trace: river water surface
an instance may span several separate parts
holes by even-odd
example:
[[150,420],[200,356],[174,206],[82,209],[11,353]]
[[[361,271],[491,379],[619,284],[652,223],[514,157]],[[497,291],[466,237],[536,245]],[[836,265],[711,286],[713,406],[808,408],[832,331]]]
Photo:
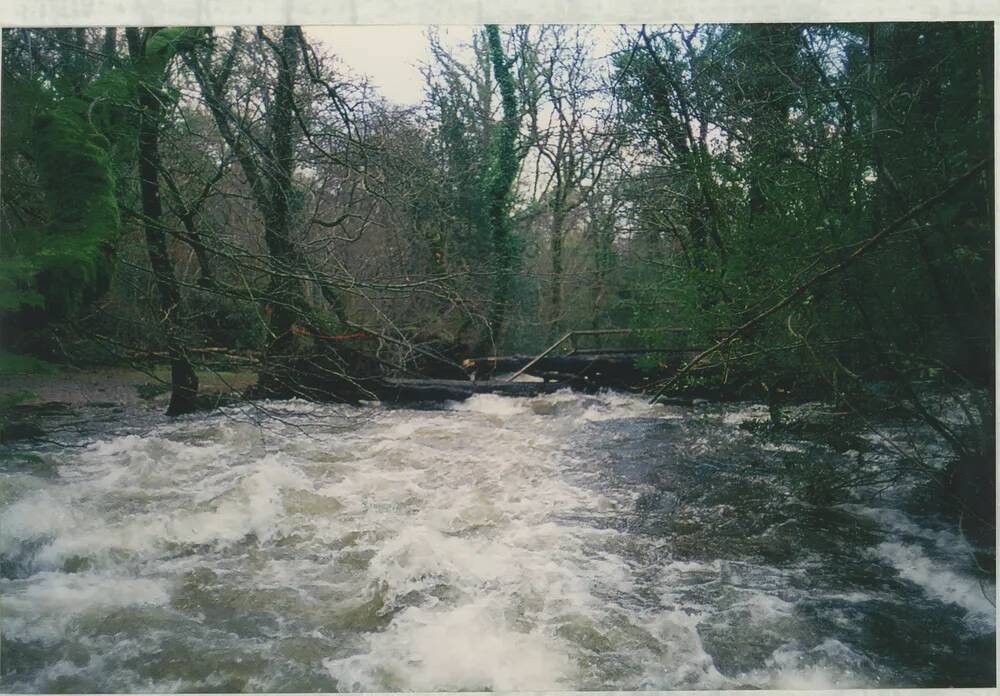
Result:
[[986,686],[995,683],[995,586],[976,572],[970,548],[948,520],[911,505],[904,485],[818,507],[802,499],[780,471],[855,456],[796,441],[766,442],[738,427],[766,415],[766,408],[751,405],[649,406],[641,398],[612,394],[588,396],[566,392],[534,398],[479,397],[433,410],[351,408],[294,402],[174,420],[115,417],[41,448],[34,464],[6,464],[0,477],[0,596],[2,600],[2,688],[6,691],[317,691],[780,688]]

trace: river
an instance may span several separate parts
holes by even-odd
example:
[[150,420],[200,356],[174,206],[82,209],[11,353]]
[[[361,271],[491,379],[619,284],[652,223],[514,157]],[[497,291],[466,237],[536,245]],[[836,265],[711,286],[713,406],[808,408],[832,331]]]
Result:
[[[36,462],[3,465],[0,483],[0,595],[2,599],[2,688],[6,691],[314,691],[801,688],[987,686],[995,681],[995,586],[976,574],[970,548],[947,517],[921,509],[905,481],[819,507],[803,499],[781,471],[859,456],[788,438],[778,443],[753,436],[740,423],[767,418],[767,407],[746,404],[651,407],[637,396],[561,393],[531,399],[483,395],[430,410],[343,407],[295,402],[248,405],[176,420],[115,410],[51,435],[64,444],[35,446]],[[890,455],[874,447],[869,466]]]

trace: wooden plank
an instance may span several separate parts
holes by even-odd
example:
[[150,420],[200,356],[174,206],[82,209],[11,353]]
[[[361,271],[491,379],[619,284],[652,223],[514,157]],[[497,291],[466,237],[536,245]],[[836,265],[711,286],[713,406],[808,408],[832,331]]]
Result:
[[456,401],[462,401],[476,394],[498,394],[510,396],[526,397],[552,393],[567,388],[567,384],[547,382],[513,382],[491,380],[474,382],[461,380],[433,380],[387,379],[372,390],[381,401],[392,403],[410,403]]
[[540,360],[549,354],[565,341],[573,336],[575,332],[572,331],[566,334],[555,343],[507,379],[508,382],[513,382],[518,377]]
[[667,348],[645,349],[632,348],[618,349],[605,349],[601,348],[589,349],[579,349],[569,355],[576,356],[599,355],[628,355],[639,356],[644,354],[681,353],[696,353],[704,348],[702,347],[681,347],[679,348]]

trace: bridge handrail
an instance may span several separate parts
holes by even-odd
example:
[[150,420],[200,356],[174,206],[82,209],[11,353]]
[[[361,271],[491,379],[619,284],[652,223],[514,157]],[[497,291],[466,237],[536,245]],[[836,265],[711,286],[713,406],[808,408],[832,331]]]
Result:
[[511,382],[555,349],[564,342],[574,336],[578,332],[570,331],[557,341],[551,346],[509,377],[506,381]]
[[[629,335],[639,332],[674,332],[678,333],[689,332],[690,329],[679,327],[656,327],[652,328],[628,329],[584,329],[569,331],[548,348],[510,376],[506,381],[511,382],[557,348],[567,340],[571,340],[573,347],[573,353],[577,352],[575,341],[576,336],[591,335]],[[725,332],[725,329],[719,329],[718,332]]]

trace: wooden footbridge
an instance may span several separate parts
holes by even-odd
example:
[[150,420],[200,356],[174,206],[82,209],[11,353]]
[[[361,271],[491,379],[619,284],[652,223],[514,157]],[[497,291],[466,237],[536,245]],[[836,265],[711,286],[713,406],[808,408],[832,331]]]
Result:
[[[688,359],[699,352],[699,347],[677,344],[689,342],[690,329],[664,327],[649,329],[589,329],[569,331],[539,354],[467,358],[460,364],[469,379],[395,379],[385,382],[383,399],[391,401],[426,401],[461,400],[478,393],[494,393],[515,396],[530,396],[570,388],[586,391],[608,388],[637,390],[676,371]],[[647,337],[654,334],[665,335],[658,347],[586,347],[586,339],[616,337],[623,338],[638,336]],[[637,364],[638,359],[651,355],[661,356],[654,371],[640,369]],[[526,375],[536,379],[525,380]]]

